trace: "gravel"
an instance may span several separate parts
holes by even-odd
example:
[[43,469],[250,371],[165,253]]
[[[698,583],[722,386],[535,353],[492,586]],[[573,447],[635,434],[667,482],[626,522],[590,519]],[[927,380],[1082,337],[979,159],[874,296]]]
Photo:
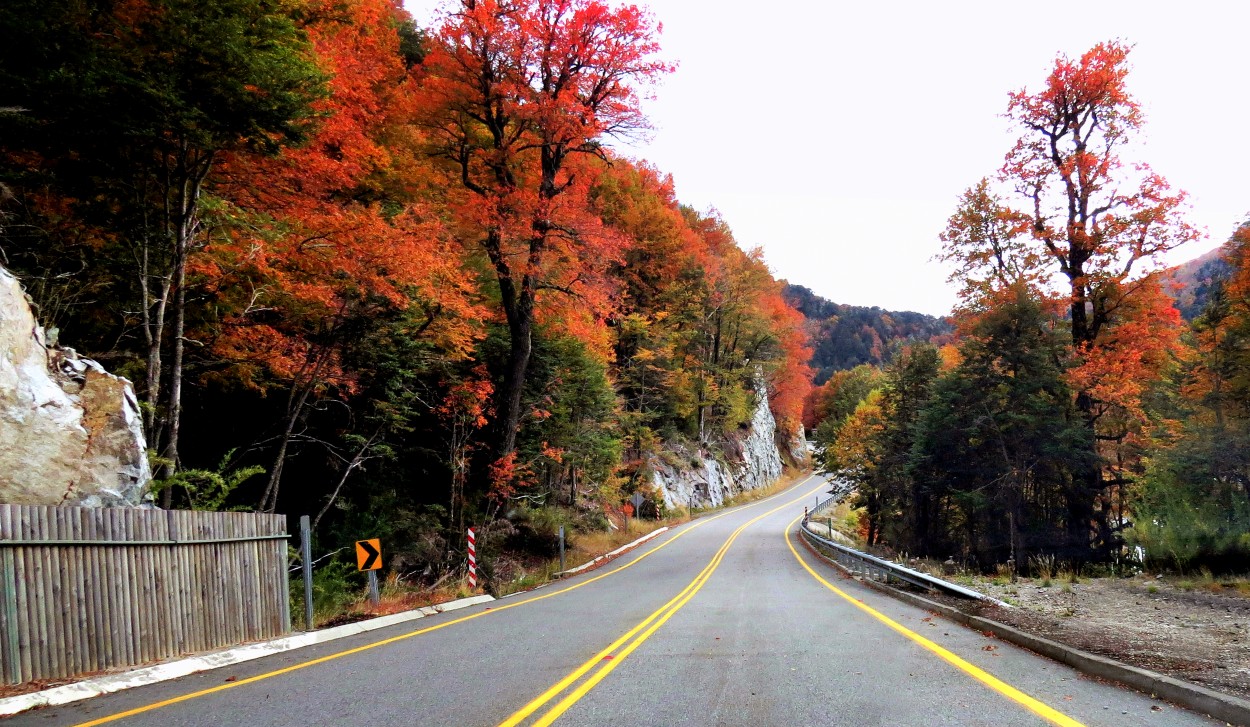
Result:
[[941,598],[944,602],[1040,636],[1142,668],[1149,669],[1242,698],[1250,698],[1250,594],[1212,582],[1197,586],[1146,576],[1130,578],[1083,579],[1076,583],[1057,581],[1045,587],[1041,581],[1022,578],[1014,584],[976,578],[966,585],[1017,607],[1011,608],[970,606],[967,601]]

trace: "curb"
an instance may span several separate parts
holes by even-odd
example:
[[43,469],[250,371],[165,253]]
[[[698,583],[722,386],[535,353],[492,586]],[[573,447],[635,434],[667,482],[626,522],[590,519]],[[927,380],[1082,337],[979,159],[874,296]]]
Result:
[[[921,608],[938,613],[960,624],[981,631],[1069,666],[1084,674],[1118,682],[1155,697],[1161,698],[1233,725],[1250,726],[1250,701],[1245,700],[1162,674],[1126,664],[1041,637],[1035,636],[993,620],[965,613],[955,608],[870,580],[859,581],[870,587]],[[841,565],[828,559],[804,537],[804,542],[824,560],[844,571]]]
[[38,707],[55,706],[141,686],[170,680],[198,672],[219,668],[391,626],[448,611],[452,611],[496,600],[488,595],[480,595],[312,632],[306,632],[270,641],[245,645],[207,654],[93,678],[40,691],[0,699],[0,716],[7,716]]
[[670,526],[664,526],[632,542],[622,546],[606,554],[599,556],[580,566],[553,574],[552,578],[561,578],[577,574],[613,558],[622,553],[652,539],[669,530]]

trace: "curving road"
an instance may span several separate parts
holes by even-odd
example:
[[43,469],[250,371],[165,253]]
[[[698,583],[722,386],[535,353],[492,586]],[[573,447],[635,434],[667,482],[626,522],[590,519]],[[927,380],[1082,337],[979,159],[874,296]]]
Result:
[[1085,678],[1069,668],[936,617],[841,576],[794,541],[796,520],[828,485],[813,477],[772,498],[694,521],[591,573],[518,596],[190,677],[9,718],[11,725],[361,725],[808,725],[1195,725],[1215,722],[1134,692]]

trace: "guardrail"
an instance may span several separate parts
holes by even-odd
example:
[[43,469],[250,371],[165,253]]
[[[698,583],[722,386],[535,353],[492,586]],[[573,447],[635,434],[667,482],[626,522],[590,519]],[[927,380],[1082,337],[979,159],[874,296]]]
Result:
[[820,536],[810,527],[809,517],[831,507],[840,498],[829,498],[811,509],[803,520],[801,530],[803,536],[833,551],[833,557],[841,565],[853,573],[889,584],[893,580],[904,582],[926,590],[934,590],[960,597],[973,599],[999,606],[1009,608],[1009,604],[981,593],[854,549]]

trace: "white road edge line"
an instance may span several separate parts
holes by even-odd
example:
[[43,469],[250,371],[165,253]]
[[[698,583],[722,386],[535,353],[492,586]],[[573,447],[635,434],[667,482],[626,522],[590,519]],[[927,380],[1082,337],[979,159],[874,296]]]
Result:
[[599,556],[583,565],[554,574],[555,577],[563,577],[577,574],[603,561],[611,558],[625,551],[635,547],[669,530],[669,526],[665,526],[649,533],[638,539],[606,554]]
[[114,692],[178,678],[198,672],[215,669],[387,627],[448,611],[456,610],[496,600],[490,595],[480,595],[312,632],[306,632],[266,642],[250,644],[202,655],[89,679],[36,692],[0,699],[0,716],[8,716],[37,707],[61,705]]

